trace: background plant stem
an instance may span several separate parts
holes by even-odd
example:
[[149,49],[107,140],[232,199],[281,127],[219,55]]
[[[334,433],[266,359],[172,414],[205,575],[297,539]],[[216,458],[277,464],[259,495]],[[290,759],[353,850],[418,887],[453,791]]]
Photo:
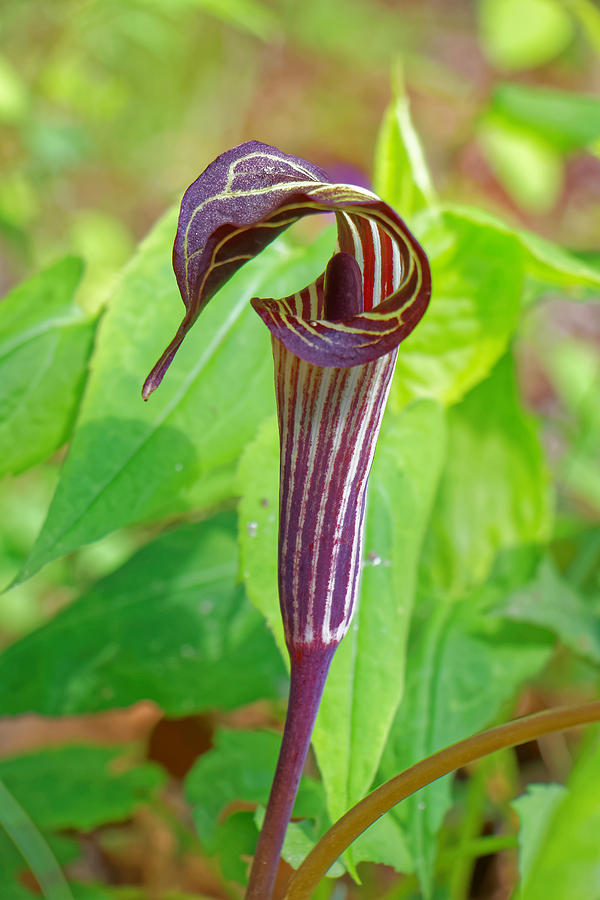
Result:
[[569,708],[560,708],[521,718],[473,736],[444,749],[421,761],[378,788],[350,810],[324,835],[291,878],[285,900],[305,900],[310,897],[315,887],[333,863],[356,838],[384,813],[411,794],[458,768],[495,751],[536,739],[545,734],[600,720],[600,700]]

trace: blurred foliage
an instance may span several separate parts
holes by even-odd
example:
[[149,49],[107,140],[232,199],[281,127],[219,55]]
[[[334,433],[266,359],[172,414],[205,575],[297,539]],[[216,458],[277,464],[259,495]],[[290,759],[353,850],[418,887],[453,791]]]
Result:
[[[592,0],[201,0],[4,0],[0,9],[0,282],[0,469],[0,584],[20,583],[0,596],[0,789],[2,900],[28,900],[40,886],[47,896],[91,900],[239,898],[275,764],[286,684],[275,581],[277,453],[269,337],[247,303],[250,295],[281,296],[322,271],[334,244],[333,230],[314,219],[297,226],[239,273],[208,307],[157,396],[142,405],[140,385],[182,312],[170,262],[177,196],[214,156],[244,139],[259,138],[322,164],[334,179],[370,183],[404,216],[431,256],[435,293],[425,320],[402,347],[370,484],[361,603],[354,627],[336,655],[315,734],[314,749],[283,855],[295,867],[329,823],[370,787],[427,754],[511,714],[597,695],[600,684],[600,413],[600,306],[600,9]],[[551,897],[580,897],[597,878],[597,738],[557,737],[522,751],[504,753],[429,787],[366,832],[332,874],[349,900],[508,898]],[[320,886],[316,900],[341,896],[330,878]]]

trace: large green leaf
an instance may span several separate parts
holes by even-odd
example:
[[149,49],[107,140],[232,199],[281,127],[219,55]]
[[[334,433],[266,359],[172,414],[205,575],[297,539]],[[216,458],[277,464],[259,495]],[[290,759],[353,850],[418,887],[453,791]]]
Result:
[[307,250],[281,239],[243,269],[220,291],[203,315],[159,390],[146,405],[140,398],[141,383],[164,345],[165,335],[175,331],[183,309],[169,261],[176,219],[174,211],[157,224],[121,277],[101,324],[91,373],[71,447],[48,517],[21,575],[21,581],[49,561],[126,524],[156,517],[195,505],[203,507],[233,495],[233,471],[242,448],[253,435],[259,423],[273,408],[272,365],[269,336],[247,301],[252,295],[280,296],[309,282],[328,259],[332,240],[328,231]]
[[89,830],[101,824],[123,820],[142,804],[150,801],[165,779],[159,768],[152,764],[137,765],[123,772],[123,762],[116,764],[123,755],[123,749],[83,745],[52,748],[0,761],[0,778],[38,827],[49,830],[72,828]]
[[286,664],[288,659],[278,598],[277,575],[278,497],[279,491],[279,446],[277,420],[274,416],[264,422],[253,441],[248,445],[242,457],[238,475],[238,487],[240,495],[239,512],[239,535],[241,572],[250,600],[263,615],[274,635]]
[[[387,412],[369,482],[364,552],[365,556],[359,604],[354,623],[334,657],[314,733],[314,744],[327,793],[330,816],[336,818],[367,790],[373,778],[394,713],[403,692],[406,635],[411,614],[420,545],[443,461],[444,445],[444,424],[440,409],[431,401],[418,401],[399,414]],[[278,461],[276,423],[267,423],[246,453],[241,470],[240,539],[242,547],[242,572],[251,598],[275,630],[286,659],[277,596],[277,501]]]
[[484,378],[504,352],[518,322],[523,284],[523,254],[518,238],[448,210],[442,215],[433,213],[420,223],[418,233],[431,261],[433,291],[429,309],[420,325],[400,347],[391,400],[401,406],[416,395],[432,397],[446,404],[456,403],[471,388]]
[[512,357],[506,356],[495,368],[490,377],[469,393],[461,403],[449,411],[449,439],[447,465],[442,478],[426,540],[420,571],[420,594],[426,598],[434,594],[458,596],[471,585],[480,583],[487,577],[497,552],[502,548],[544,540],[549,535],[551,524],[551,504],[547,471],[533,422],[523,409],[519,399]]
[[73,300],[82,272],[81,261],[73,257],[68,257],[13,290],[0,304],[0,475],[19,472],[46,458],[67,440],[76,413],[85,380],[87,360],[91,351],[95,323],[87,318]]
[[598,836],[600,832],[600,782],[598,778],[600,763],[600,741],[591,741],[572,771],[567,789],[554,784],[531,786],[527,794],[517,800],[514,804],[521,823],[519,838],[520,849],[521,899],[526,900],[571,900],[576,897],[597,897],[600,884],[600,854],[598,850]]
[[[522,682],[538,672],[550,656],[553,640],[547,633],[531,627],[487,618],[484,612],[477,609],[474,597],[469,596],[459,604],[449,605],[443,603],[416,629],[407,664],[407,680],[405,696],[398,710],[382,765],[382,775],[389,778],[426,756],[489,725]],[[451,804],[451,779],[446,777],[410,797],[393,813],[405,826],[408,843],[425,897],[431,897],[437,833]]]
[[231,708],[265,696],[273,697],[284,690],[285,671],[273,642],[260,617],[245,599],[243,587],[236,585],[237,559],[234,516],[228,514],[200,524],[185,526],[166,534],[140,550],[130,561],[41,628],[0,654],[0,709],[5,716],[31,710],[50,715],[74,714],[128,705],[146,697],[156,701],[168,714],[179,715],[216,707]]

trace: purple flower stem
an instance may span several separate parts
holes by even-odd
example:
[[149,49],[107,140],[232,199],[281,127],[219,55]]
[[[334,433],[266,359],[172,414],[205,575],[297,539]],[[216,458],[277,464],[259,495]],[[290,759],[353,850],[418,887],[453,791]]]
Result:
[[319,645],[315,647],[296,647],[291,653],[291,678],[289,700],[281,747],[273,782],[262,828],[258,841],[247,889],[246,900],[271,900],[280,862],[281,851],[286,831],[292,812],[311,739],[313,729],[332,657],[337,645]]

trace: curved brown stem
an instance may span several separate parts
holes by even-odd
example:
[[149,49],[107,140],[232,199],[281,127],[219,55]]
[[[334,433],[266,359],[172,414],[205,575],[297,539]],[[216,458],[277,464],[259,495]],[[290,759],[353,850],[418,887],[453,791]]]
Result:
[[574,707],[553,709],[518,719],[473,736],[450,746],[421,761],[378,788],[349,810],[321,839],[290,879],[285,900],[305,900],[311,896],[318,883],[333,863],[362,832],[387,811],[406,797],[452,771],[490,753],[538,738],[543,735],[600,720],[600,700]]

